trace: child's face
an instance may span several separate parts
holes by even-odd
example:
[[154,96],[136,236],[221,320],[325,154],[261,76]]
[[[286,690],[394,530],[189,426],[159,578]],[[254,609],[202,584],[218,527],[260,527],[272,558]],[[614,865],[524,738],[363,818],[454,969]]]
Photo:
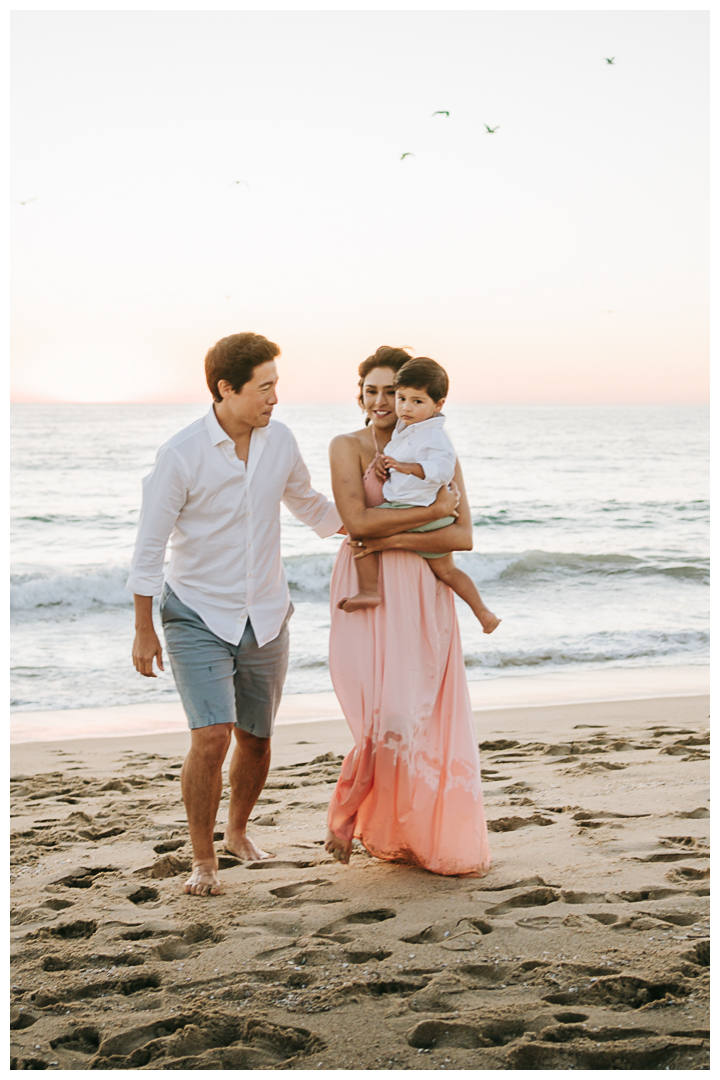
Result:
[[414,424],[431,418],[440,412],[444,403],[445,399],[436,402],[423,390],[401,386],[396,388],[395,405],[398,418],[408,425]]

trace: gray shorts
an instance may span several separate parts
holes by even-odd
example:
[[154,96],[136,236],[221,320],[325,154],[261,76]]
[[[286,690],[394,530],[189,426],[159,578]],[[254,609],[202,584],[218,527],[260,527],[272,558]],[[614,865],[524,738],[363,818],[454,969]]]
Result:
[[259,738],[268,738],[272,735],[275,717],[279,706],[288,664],[289,636],[288,624],[293,608],[291,603],[278,636],[262,647],[258,646],[249,618],[239,645],[234,645],[216,636],[198,615],[181,601],[166,583],[161,594],[160,610],[166,645],[178,691],[191,729],[200,728],[222,723],[231,724]]

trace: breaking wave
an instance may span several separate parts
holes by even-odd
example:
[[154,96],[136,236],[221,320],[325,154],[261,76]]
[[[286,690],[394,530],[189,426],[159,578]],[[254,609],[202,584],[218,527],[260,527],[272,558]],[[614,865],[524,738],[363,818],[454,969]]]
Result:
[[[539,581],[586,578],[647,577],[652,576],[679,579],[698,584],[707,584],[709,580],[709,560],[697,558],[641,558],[627,555],[562,553],[533,550],[520,553],[461,553],[456,556],[457,563],[480,585],[495,581],[505,584],[522,583],[530,578]],[[125,587],[129,566],[111,566],[104,568],[94,566],[57,573],[44,571],[14,574],[11,579],[11,611],[43,613],[53,608],[80,610],[131,606],[132,598]],[[328,600],[334,556],[316,554],[286,557],[284,564],[292,600],[324,602]]]

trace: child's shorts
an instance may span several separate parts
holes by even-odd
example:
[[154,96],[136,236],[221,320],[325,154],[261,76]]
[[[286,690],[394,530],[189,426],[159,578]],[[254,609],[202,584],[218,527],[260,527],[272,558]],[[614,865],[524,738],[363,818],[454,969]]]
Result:
[[[436,520],[407,531],[414,532],[420,532],[433,531],[445,527],[454,523],[456,518],[449,516]],[[379,508],[391,508],[395,509],[410,508],[414,504],[408,504],[400,502],[384,502],[380,504]],[[431,553],[418,551],[417,554],[427,559],[435,559],[445,557],[448,553]]]

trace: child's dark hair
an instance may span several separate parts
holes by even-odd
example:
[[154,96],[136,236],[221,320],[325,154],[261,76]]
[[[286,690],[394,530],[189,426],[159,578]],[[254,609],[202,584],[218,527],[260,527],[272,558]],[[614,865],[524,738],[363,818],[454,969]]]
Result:
[[419,357],[408,360],[397,373],[394,380],[394,386],[396,390],[401,387],[405,387],[425,391],[433,401],[437,402],[447,397],[449,386],[449,381],[446,371],[435,361],[427,357]]

